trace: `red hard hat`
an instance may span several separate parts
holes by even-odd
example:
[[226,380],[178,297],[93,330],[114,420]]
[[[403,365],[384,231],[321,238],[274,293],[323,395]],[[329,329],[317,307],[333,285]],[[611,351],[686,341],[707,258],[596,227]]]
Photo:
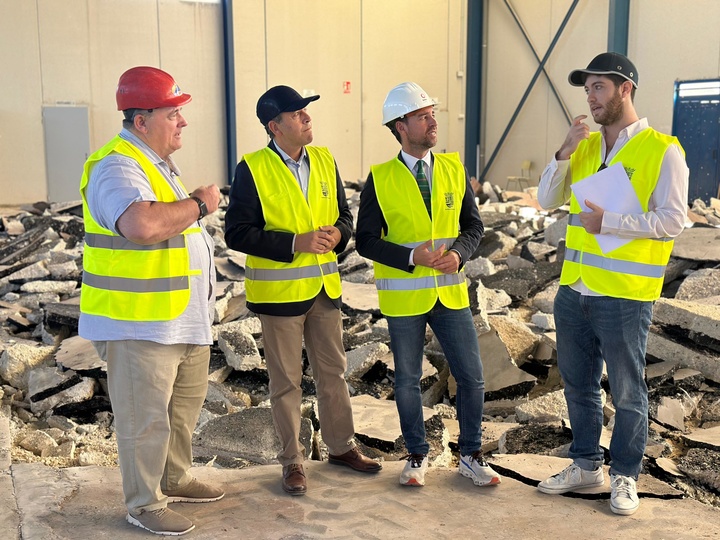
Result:
[[129,109],[151,109],[163,107],[174,107],[181,106],[191,101],[191,95],[182,92],[177,84],[169,74],[159,69],[146,66],[140,66],[129,69],[120,76],[116,93],[116,98],[118,110],[123,111]]

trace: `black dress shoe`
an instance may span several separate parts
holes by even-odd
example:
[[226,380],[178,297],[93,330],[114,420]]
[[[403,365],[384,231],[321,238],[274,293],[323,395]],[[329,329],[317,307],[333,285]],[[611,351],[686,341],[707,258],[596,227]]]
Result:
[[307,492],[306,478],[302,464],[291,464],[282,467],[283,475],[282,486],[284,491],[294,496],[303,495]]
[[365,456],[359,451],[357,447],[353,447],[352,449],[345,453],[338,456],[329,455],[329,462],[333,464],[347,466],[359,472],[373,473],[378,472],[382,469],[382,465],[376,461]]

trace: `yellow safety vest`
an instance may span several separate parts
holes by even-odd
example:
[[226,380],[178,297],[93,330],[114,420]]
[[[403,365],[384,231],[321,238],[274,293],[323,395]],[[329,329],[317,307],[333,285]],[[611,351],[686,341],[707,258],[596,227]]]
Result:
[[199,227],[190,227],[177,236],[153,245],[142,245],[134,243],[100,226],[94,219],[86,202],[86,189],[93,167],[102,159],[112,153],[124,155],[139,162],[159,202],[173,202],[179,199],[155,165],[134,145],[117,136],[89,157],[85,164],[80,186],[83,208],[85,232],[85,243],[83,259],[84,270],[80,304],[81,312],[126,321],[168,321],[176,318],[184,312],[190,300],[190,276],[200,274],[201,270],[191,270],[186,235],[202,232]]
[[[434,154],[431,194],[432,220],[428,214],[415,178],[407,166],[397,158],[382,164],[371,167],[377,199],[389,231],[383,240],[413,248],[431,239],[434,250],[443,244],[448,250],[457,238],[462,201],[466,188],[465,171],[457,153],[446,154]],[[376,284],[381,312],[388,316],[411,316],[427,313],[439,298],[443,305],[451,309],[459,309],[469,306],[468,291],[464,272],[446,274],[425,266],[416,266],[412,273],[375,262],[374,267]]]
[[[571,198],[569,220],[567,229],[565,257],[560,280],[562,285],[575,283],[579,277],[593,291],[606,296],[643,301],[653,301],[660,297],[665,271],[674,243],[672,238],[636,239],[608,253],[603,253],[594,235],[586,232],[579,219],[581,208],[574,194]],[[658,132],[651,128],[647,128],[634,136],[621,148],[608,165],[620,162],[628,174],[643,211],[647,213],[649,200],[657,184],[663,158],[668,147],[672,144],[677,144],[684,151],[676,138]],[[601,164],[601,133],[593,132],[588,139],[582,141],[571,157],[572,183],[578,182],[595,173]]]
[[[254,179],[266,223],[264,230],[301,234],[317,230],[320,226],[334,225],[339,217],[335,161],[327,148],[306,146],[310,164],[307,201],[297,180],[279,155],[269,147],[243,156]],[[323,287],[331,300],[341,296],[341,282],[338,270],[336,253],[332,251],[324,254],[295,252],[292,262],[287,263],[247,254],[245,283],[247,300],[253,303],[290,303],[308,300],[318,295]]]

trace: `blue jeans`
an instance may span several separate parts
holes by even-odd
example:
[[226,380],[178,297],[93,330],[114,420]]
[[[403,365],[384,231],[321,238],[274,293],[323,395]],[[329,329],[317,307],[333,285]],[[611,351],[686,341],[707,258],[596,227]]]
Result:
[[561,286],[554,301],[554,314],[557,330],[558,365],[565,387],[565,393],[573,435],[569,455],[581,469],[593,470],[603,464],[603,453],[599,444],[603,421],[600,386],[604,358],[606,364],[612,400],[616,413],[610,448],[611,465],[610,473],[637,478],[640,471],[648,434],[648,392],[645,380],[645,356],[648,331],[652,317],[653,302],[638,301],[601,296],[584,296],[567,286]]
[[477,335],[469,308],[457,310],[447,308],[438,301],[428,313],[415,316],[387,317],[395,368],[395,398],[400,420],[402,433],[409,453],[426,454],[429,450],[424,427],[420,384],[426,324],[430,325],[442,348],[452,373],[457,382],[456,406],[460,430],[459,444],[461,455],[469,455],[481,448],[481,426],[484,402],[484,380]]

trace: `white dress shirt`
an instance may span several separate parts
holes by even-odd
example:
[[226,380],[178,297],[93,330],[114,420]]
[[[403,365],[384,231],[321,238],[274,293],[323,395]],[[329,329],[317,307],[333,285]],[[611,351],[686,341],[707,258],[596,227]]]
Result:
[[[688,185],[689,171],[683,155],[678,146],[674,144],[669,146],[663,158],[657,184],[648,202],[648,211],[640,214],[623,214],[604,210],[600,234],[609,234],[628,239],[675,237],[682,233],[687,215]],[[546,209],[555,209],[567,203],[571,195],[571,181],[570,160],[557,160],[554,156],[542,173],[537,194],[539,204]],[[649,126],[646,118],[641,118],[621,131],[613,147],[608,154],[605,139],[604,127],[599,128],[602,134],[601,155],[602,163],[608,164],[626,143],[634,136]],[[582,294],[597,295],[579,279],[571,287]]]

